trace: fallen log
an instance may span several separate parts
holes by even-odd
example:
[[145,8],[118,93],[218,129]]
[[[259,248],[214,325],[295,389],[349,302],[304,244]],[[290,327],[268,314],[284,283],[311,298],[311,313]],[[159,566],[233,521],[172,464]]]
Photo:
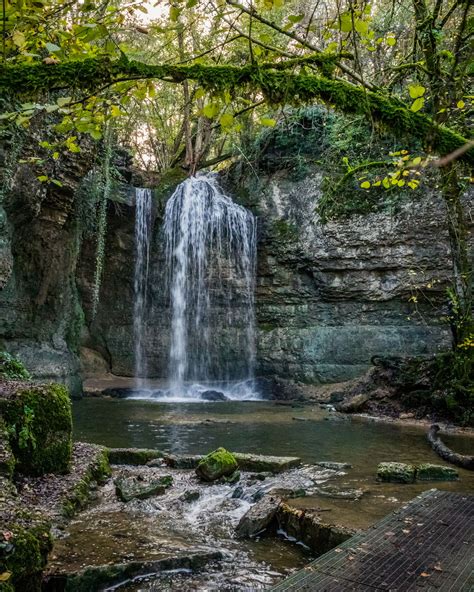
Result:
[[433,424],[430,428],[427,434],[427,438],[431,446],[436,453],[445,460],[460,467],[470,470],[474,470],[474,457],[457,453],[448,448],[441,440],[438,434],[440,428],[438,424]]

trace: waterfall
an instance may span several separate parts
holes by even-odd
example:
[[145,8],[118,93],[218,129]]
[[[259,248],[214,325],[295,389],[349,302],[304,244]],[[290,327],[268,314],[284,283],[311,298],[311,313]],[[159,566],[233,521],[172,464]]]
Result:
[[230,380],[239,380],[248,387],[244,391],[234,388],[230,390],[230,398],[243,398],[251,395],[255,358],[255,328],[254,299],[256,256],[256,220],[250,212],[224,195],[213,174],[192,177],[181,183],[167,203],[163,228],[164,232],[168,290],[171,313],[169,364],[170,392],[180,396],[196,397],[200,385],[213,382],[221,384]]
[[133,319],[135,366],[135,382],[137,387],[146,386],[147,368],[144,346],[145,317],[147,305],[147,293],[149,266],[151,233],[152,229],[152,193],[150,189],[136,188],[135,193],[135,258],[134,281],[134,300]]

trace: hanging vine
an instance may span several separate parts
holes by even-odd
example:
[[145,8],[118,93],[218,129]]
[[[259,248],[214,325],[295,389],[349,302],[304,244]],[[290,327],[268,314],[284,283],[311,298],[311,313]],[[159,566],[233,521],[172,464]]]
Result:
[[100,295],[100,290],[104,267],[106,235],[107,229],[107,204],[111,195],[112,183],[112,159],[113,155],[111,126],[107,123],[105,128],[103,144],[103,165],[98,185],[97,202],[96,253],[94,279],[92,297],[92,319],[96,316]]

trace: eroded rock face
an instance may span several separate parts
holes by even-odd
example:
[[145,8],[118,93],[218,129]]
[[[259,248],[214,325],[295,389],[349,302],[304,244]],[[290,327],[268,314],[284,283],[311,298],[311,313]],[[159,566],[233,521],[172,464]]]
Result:
[[[79,157],[70,153],[60,157],[53,175],[62,185],[42,183],[37,178],[38,172],[33,165],[25,163],[16,165],[10,180],[11,189],[6,194],[0,213],[0,336],[9,352],[19,356],[36,379],[65,382],[74,396],[80,394],[81,382],[77,352],[82,321],[82,313],[74,277],[81,229],[77,214],[76,191],[91,165],[92,154],[86,150]],[[33,146],[37,146],[37,138],[28,137],[19,152],[19,159],[25,159],[32,155]],[[0,177],[3,172],[0,157]]]

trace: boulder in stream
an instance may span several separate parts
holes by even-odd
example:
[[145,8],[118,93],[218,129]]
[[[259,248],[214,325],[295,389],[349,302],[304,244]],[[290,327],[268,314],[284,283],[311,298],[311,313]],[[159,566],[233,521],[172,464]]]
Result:
[[317,465],[327,469],[335,470],[338,471],[352,468],[352,465],[349,463],[345,463],[329,461],[321,461],[316,463]]
[[287,457],[260,455],[245,453],[240,453],[234,452],[233,454],[241,470],[257,473],[278,473],[297,467],[301,464],[301,459],[296,457]]
[[200,397],[202,400],[209,401],[225,401],[228,399],[227,398],[222,392],[214,390],[207,390],[200,393]]
[[163,476],[158,479],[140,480],[136,477],[121,478],[115,479],[115,485],[116,493],[120,500],[127,503],[133,499],[145,499],[157,495],[163,494],[173,483],[173,478],[170,476]]
[[239,467],[235,456],[224,448],[219,448],[201,459],[196,469],[196,473],[200,479],[211,482],[221,478],[222,477],[228,477],[234,473]]
[[274,519],[278,508],[282,500],[280,497],[272,495],[265,495],[243,515],[236,529],[237,535],[242,538],[253,538],[268,528]]
[[416,479],[423,481],[451,481],[456,480],[460,477],[456,469],[447,466],[428,463],[425,463],[418,466],[416,470]]
[[400,483],[413,483],[415,479],[415,466],[409,464],[397,462],[381,462],[377,468],[377,477],[382,481]]

